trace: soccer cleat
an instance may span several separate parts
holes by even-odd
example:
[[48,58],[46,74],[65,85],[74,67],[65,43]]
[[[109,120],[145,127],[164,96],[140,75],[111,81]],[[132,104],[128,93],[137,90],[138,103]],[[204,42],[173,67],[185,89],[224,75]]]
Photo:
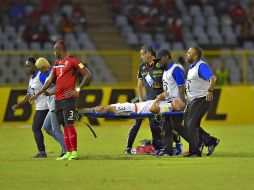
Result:
[[62,152],[59,157],[63,157],[66,153],[67,152]]
[[36,155],[32,157],[35,158],[47,158],[47,154],[43,153],[45,154],[39,153]]
[[133,154],[131,148],[126,148],[124,154],[127,155],[132,155]]
[[78,155],[77,151],[73,151],[72,153],[71,151],[71,156],[67,159],[70,160],[77,160],[78,159]]
[[174,154],[171,153],[171,154],[163,151],[159,153],[160,154],[156,156],[166,156],[164,157],[170,156],[174,156],[176,154],[172,153]]
[[180,155],[182,153],[183,145],[180,141],[179,143],[176,143],[175,148],[175,155]]
[[155,150],[157,151],[153,154],[151,155],[156,156],[161,156],[163,153],[164,155],[164,153],[163,149],[158,149],[160,150]]
[[218,139],[216,139],[216,140],[212,145],[208,146],[208,151],[207,156],[210,156],[214,151],[216,146],[219,144],[220,140]]
[[60,157],[55,160],[68,160],[70,157],[72,153],[70,152],[66,152],[66,154],[61,157]]

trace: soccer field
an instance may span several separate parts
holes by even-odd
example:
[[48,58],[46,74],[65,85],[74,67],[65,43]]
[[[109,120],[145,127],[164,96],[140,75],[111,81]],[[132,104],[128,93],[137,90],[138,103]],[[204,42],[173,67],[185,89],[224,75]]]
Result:
[[[206,130],[222,140],[211,157],[204,156],[201,158],[184,158],[181,156],[173,157],[133,156],[125,156],[123,152],[129,127],[125,127],[101,127],[95,128],[98,138],[95,140],[89,130],[85,127],[78,127],[78,140],[80,160],[76,161],[56,161],[55,158],[60,154],[60,147],[49,136],[45,134],[45,142],[47,149],[48,159],[37,159],[31,158],[36,152],[35,142],[30,128],[0,128],[0,189],[2,190],[57,189],[91,189],[95,190],[100,189],[110,190],[133,189],[142,190],[155,189],[214,189],[231,189],[254,189],[254,126],[225,126],[207,127]],[[135,146],[139,144],[139,140],[146,138],[151,138],[149,127],[143,127],[138,135]],[[184,149],[187,150],[186,143]]]

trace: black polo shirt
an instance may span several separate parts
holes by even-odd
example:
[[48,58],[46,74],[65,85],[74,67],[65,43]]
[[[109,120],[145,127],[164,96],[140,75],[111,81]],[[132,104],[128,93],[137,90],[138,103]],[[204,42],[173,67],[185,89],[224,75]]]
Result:
[[147,100],[151,100],[157,98],[155,97],[163,92],[163,85],[162,78],[164,70],[160,65],[159,63],[155,63],[150,66],[150,65],[144,62],[142,62],[139,67],[137,79],[138,77],[138,80],[142,80],[145,88],[147,99]]

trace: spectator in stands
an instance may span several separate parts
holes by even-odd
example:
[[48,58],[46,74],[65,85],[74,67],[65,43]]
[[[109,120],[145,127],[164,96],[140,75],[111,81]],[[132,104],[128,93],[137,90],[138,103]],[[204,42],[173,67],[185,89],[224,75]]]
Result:
[[81,8],[81,4],[79,3],[75,5],[72,9],[72,19],[74,24],[84,24],[86,23],[85,14],[84,10]]
[[234,22],[238,23],[236,24],[240,24],[246,19],[246,15],[245,11],[239,3],[238,3],[234,5],[233,5],[231,9],[230,10],[230,14]]
[[61,31],[63,34],[68,33],[72,33],[73,31],[73,26],[72,22],[68,17],[66,14],[62,14],[61,27]]
[[2,26],[6,26],[10,25],[10,19],[8,13],[5,12],[7,11],[3,11],[0,13],[1,15],[0,19],[1,25]]
[[53,0],[42,0],[41,3],[41,10],[42,14],[48,14],[53,10],[54,6],[59,5],[59,0],[51,1]]
[[225,85],[231,84],[230,83],[229,71],[226,67],[225,69],[225,65],[224,61],[222,61],[219,68],[217,69],[215,73],[216,75],[217,80],[216,81],[216,85],[220,86]]
[[35,24],[31,23],[29,23],[24,30],[22,34],[22,39],[26,42],[31,42],[33,41],[33,37],[37,32],[37,26]]
[[134,17],[134,26],[136,30],[141,31],[149,31],[149,27],[151,26],[151,19],[149,15],[149,11],[150,11],[149,7],[143,7],[142,11],[138,15],[135,19]]
[[[170,24],[170,25],[168,29],[167,36],[169,41],[182,41],[182,33],[181,24],[180,20],[178,23],[176,19],[175,19],[171,21],[173,22],[168,24]],[[169,22],[171,22],[170,20]]]
[[50,41],[50,37],[48,29],[44,24],[43,26],[40,27],[42,28],[38,31],[38,35],[37,39],[34,39],[37,41],[43,43],[47,41]]
[[24,5],[22,5],[22,2],[17,1],[14,3],[13,4],[10,9],[10,14],[12,22],[12,24],[16,24],[22,22],[24,16],[26,16],[26,10]]
[[227,14],[228,12],[229,6],[227,2],[228,1],[215,0],[215,2],[213,4],[214,7],[217,15]]
[[118,15],[116,14],[121,14],[122,12],[123,0],[112,0],[112,12],[113,16]]
[[242,25],[241,29],[237,38],[238,43],[241,47],[245,41],[253,41],[254,39],[254,37],[251,30],[251,22],[247,21],[245,21]]

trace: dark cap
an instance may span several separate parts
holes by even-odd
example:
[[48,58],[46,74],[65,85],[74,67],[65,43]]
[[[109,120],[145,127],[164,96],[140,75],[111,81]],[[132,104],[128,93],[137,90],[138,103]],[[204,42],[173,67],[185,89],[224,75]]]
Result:
[[30,57],[26,60],[34,64],[36,63],[36,59],[34,57]]
[[170,59],[171,57],[171,55],[169,51],[165,49],[163,49],[158,52],[156,58],[154,59],[158,61],[161,60],[162,57],[165,56],[169,56]]
[[64,40],[59,40],[55,42],[55,45],[61,45],[65,47],[66,47],[66,45]]

